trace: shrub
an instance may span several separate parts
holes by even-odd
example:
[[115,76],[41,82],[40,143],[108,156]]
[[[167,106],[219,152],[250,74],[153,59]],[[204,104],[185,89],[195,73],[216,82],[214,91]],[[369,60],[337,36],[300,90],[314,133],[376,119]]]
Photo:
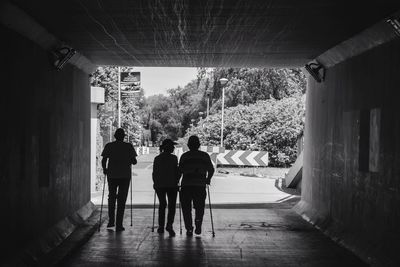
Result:
[[[224,145],[226,149],[239,150],[260,150],[269,152],[270,166],[277,167],[287,167],[295,161],[297,152],[296,143],[298,136],[302,133],[304,126],[305,107],[304,102],[304,97],[291,97],[280,100],[271,99],[257,102],[248,106],[240,105],[225,109],[224,130]],[[220,145],[221,114],[216,113],[212,115],[207,119],[200,120],[197,125],[192,127],[187,131],[186,138],[193,134],[198,135],[203,145],[217,146]]]

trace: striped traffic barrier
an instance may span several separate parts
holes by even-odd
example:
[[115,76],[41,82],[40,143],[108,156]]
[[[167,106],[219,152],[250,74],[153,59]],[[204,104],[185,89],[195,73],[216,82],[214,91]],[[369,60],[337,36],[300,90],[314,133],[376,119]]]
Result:
[[[267,151],[262,151],[224,150],[226,149],[222,147],[202,146],[201,145],[200,150],[208,153],[214,165],[217,163],[223,165],[246,166],[268,166],[269,156]],[[182,154],[188,150],[187,147],[177,147],[174,153],[179,159]]]
[[137,155],[142,155],[149,154],[149,147],[139,146],[141,147],[137,147],[135,148]]
[[227,150],[223,153],[219,153],[217,156],[217,160],[219,164],[225,165],[248,166],[268,166],[269,156],[268,157],[268,152],[264,151],[253,151],[233,150]]

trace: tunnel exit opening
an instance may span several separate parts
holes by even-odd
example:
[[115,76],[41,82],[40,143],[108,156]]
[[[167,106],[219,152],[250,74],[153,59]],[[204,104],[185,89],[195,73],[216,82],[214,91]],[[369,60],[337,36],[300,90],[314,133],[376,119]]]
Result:
[[[210,187],[214,204],[251,204],[278,203],[299,199],[301,180],[301,158],[303,141],[306,78],[300,69],[235,68],[145,68],[106,66],[100,66],[92,77],[92,96],[95,95],[96,100],[92,99],[92,173],[91,182],[92,200],[96,205],[101,203],[104,176],[101,166],[101,153],[105,144],[114,140],[113,134],[120,124],[126,132],[125,142],[133,144],[138,155],[138,163],[133,168],[133,200],[128,199],[127,204],[139,205],[152,205],[154,197],[152,176],[154,159],[159,153],[159,146],[164,139],[169,138],[177,142],[174,154],[179,158],[187,149],[187,138],[192,135],[199,136],[201,143],[200,149],[208,153],[216,170]],[[121,73],[135,73],[139,78],[134,86],[134,93],[119,94],[121,90]],[[160,84],[158,89],[152,88],[148,80],[158,80]],[[167,87],[168,79],[175,80],[175,86]],[[297,166],[290,171],[292,164]],[[105,196],[107,200],[107,185]],[[125,88],[121,91],[133,89]]]

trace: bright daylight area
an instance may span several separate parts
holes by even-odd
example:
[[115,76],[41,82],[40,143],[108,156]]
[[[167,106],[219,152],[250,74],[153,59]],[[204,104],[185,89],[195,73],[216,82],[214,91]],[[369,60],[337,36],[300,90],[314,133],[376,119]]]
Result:
[[[216,170],[210,188],[213,204],[280,203],[294,199],[300,194],[299,178],[294,179],[301,168],[301,164],[290,176],[290,188],[286,183],[290,168],[296,161],[302,150],[305,109],[306,78],[300,69],[234,68],[167,68],[100,66],[92,76],[91,85],[104,91],[104,102],[97,106],[97,120],[93,121],[97,130],[95,159],[96,171],[92,173],[92,201],[96,204],[101,204],[104,176],[101,165],[101,153],[106,143],[114,140],[114,133],[119,124],[126,132],[125,141],[134,145],[138,155],[138,164],[133,166],[133,187],[132,198],[128,197],[127,204],[139,205],[144,204],[153,204],[154,194],[152,176],[154,159],[159,153],[159,147],[163,140],[169,138],[176,142],[174,153],[179,158],[187,149],[188,136],[195,135],[199,137],[201,144],[201,149],[209,154]],[[109,188],[105,185],[105,200]],[[121,93],[120,101],[118,97],[119,89]],[[130,81],[128,76],[134,77]]]

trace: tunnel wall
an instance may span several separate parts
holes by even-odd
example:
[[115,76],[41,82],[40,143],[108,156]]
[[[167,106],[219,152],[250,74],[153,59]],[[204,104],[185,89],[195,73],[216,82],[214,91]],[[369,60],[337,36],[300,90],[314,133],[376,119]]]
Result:
[[356,56],[328,69],[325,82],[316,83],[310,76],[307,94],[305,141],[302,189],[302,201],[295,207],[304,217],[314,223],[331,237],[357,253],[361,257],[372,264],[395,265],[400,263],[399,249],[400,231],[400,115],[397,95],[400,89],[400,39],[397,39]]
[[[47,233],[54,226],[75,213],[90,202],[90,91],[88,74],[67,63],[62,71],[56,71],[50,63],[49,54],[34,43],[15,32],[0,26],[0,30],[3,42],[1,54],[1,100],[0,109],[1,113],[0,154],[0,200],[1,212],[0,227],[2,231],[0,242],[2,254],[7,255],[24,248]],[[58,230],[63,231],[62,227]]]

